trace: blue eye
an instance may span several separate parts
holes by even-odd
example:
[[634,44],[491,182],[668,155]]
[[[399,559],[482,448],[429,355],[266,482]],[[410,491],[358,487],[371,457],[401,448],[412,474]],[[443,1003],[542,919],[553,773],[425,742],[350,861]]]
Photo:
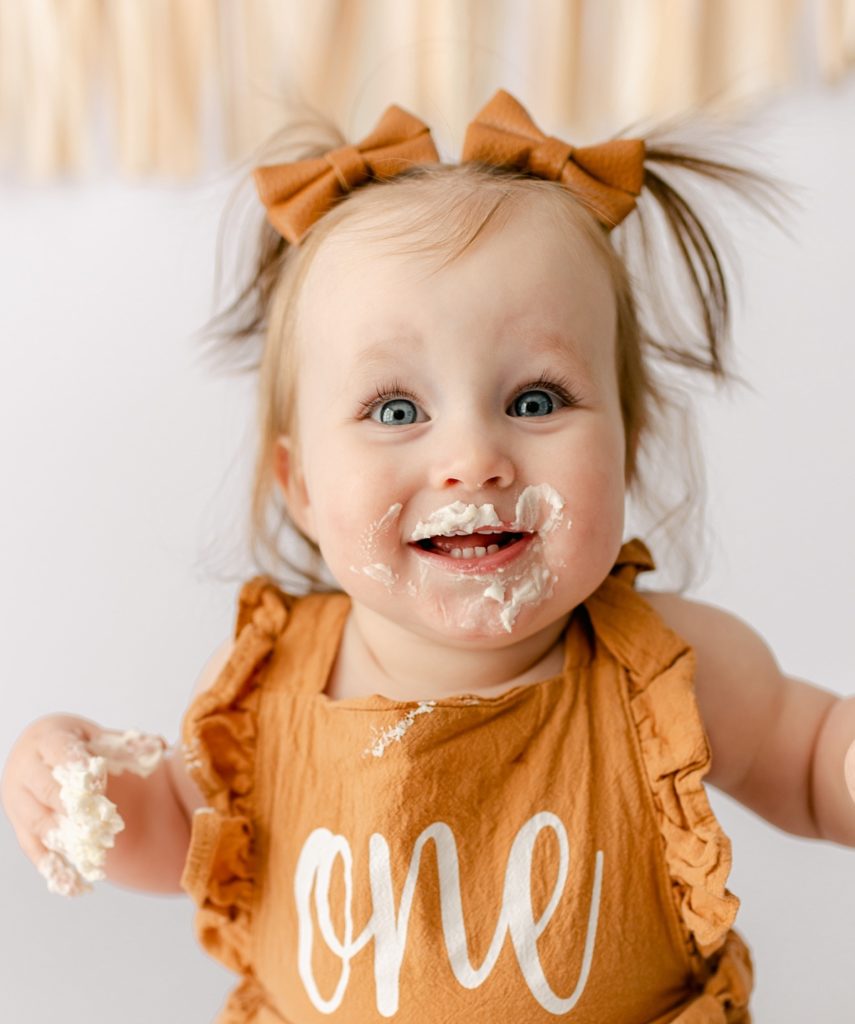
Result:
[[386,401],[376,407],[375,411],[379,411],[379,417],[375,417],[373,413],[371,418],[375,418],[378,422],[405,425],[416,422],[417,416],[417,409],[414,403],[408,399],[400,398]]
[[538,390],[529,390],[520,394],[511,405],[512,415],[521,417],[544,416],[552,412],[555,406],[553,400],[546,391]]

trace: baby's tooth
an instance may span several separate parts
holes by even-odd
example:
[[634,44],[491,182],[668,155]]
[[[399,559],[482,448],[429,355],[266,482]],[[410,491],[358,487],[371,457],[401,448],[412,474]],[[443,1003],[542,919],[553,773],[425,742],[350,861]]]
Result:
[[459,548],[455,548],[450,551],[453,558],[459,558],[463,557],[463,551]]
[[495,553],[499,550],[499,546],[496,544],[490,544],[486,549],[486,553],[491,554]]
[[474,548],[465,548],[461,551],[464,558],[469,558],[473,557],[474,552]]
[[487,550],[485,547],[476,547],[474,550],[476,557],[481,557],[487,554]]

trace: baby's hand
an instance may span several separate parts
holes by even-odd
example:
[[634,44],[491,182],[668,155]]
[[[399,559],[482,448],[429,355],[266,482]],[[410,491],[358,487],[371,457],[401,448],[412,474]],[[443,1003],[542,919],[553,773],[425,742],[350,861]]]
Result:
[[118,775],[125,769],[146,776],[158,765],[165,746],[164,740],[132,732],[120,734],[103,729],[94,722],[70,715],[49,715],[35,721],[21,734],[9,755],[0,787],[0,796],[23,850],[47,880],[49,890],[65,895],[78,895],[92,888],[88,883],[104,877],[103,865],[107,849],[113,847],[115,835],[125,827],[113,803],[104,796],[108,771]]

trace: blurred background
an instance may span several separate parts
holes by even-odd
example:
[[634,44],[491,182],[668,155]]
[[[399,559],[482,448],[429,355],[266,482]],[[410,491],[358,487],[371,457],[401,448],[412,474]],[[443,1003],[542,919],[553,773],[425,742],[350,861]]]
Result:
[[[790,184],[795,201],[785,234],[755,217],[732,218],[732,247],[739,256],[733,364],[751,386],[719,392],[696,382],[692,400],[707,464],[709,548],[705,573],[688,595],[728,608],[754,625],[771,644],[785,670],[841,695],[855,692],[850,645],[855,597],[853,242],[855,235],[855,0],[253,0],[0,0],[0,463],[3,468],[0,579],[4,714],[0,720],[0,759],[29,721],[52,710],[81,714],[112,728],[152,730],[174,742],[197,673],[231,628],[238,581],[251,571],[243,546],[253,439],[253,377],[219,372],[204,360],[198,332],[216,309],[215,274],[221,210],[246,177],[259,144],[308,103],[355,141],[392,101],[428,121],[444,158],[457,159],[468,120],[500,86],[516,94],[545,132],[585,144],[632,125],[701,110],[738,152]],[[51,895],[0,815],[3,931],[0,940],[0,1018],[25,1023],[207,1024],[234,980],[196,947],[187,897],[151,897],[103,884],[78,901]],[[743,900],[737,924],[756,957],[755,1020],[850,1022],[855,1014],[855,850],[785,835],[711,788],[710,801],[735,850],[729,888]],[[644,586],[667,588],[668,574],[656,573]]]

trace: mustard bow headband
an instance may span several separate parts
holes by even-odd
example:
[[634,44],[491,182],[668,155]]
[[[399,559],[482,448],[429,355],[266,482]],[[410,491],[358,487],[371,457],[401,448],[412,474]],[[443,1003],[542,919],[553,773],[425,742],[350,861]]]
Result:
[[[632,212],[644,181],[645,144],[642,139],[614,140],[594,146],[577,148],[557,138],[545,135],[534,123],[523,106],[508,93],[501,89],[467,127],[461,162],[478,162],[515,169],[562,184],[609,230]],[[334,149],[317,158],[256,168],[253,173],[257,191],[273,227],[291,244],[298,245],[313,224],[329,210],[338,199],[369,179],[392,177],[420,164],[440,161],[428,127],[419,119],[394,105],[385,111],[373,132],[357,144]]]

